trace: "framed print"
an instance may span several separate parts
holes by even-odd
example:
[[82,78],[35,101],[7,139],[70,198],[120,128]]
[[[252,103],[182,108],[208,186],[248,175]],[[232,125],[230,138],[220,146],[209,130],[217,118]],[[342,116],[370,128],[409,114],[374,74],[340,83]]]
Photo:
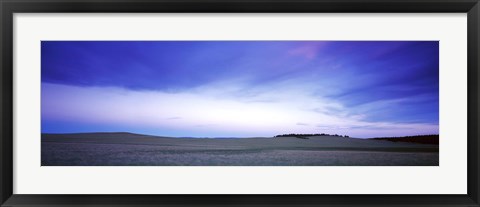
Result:
[[[206,41],[41,41],[41,166],[264,166],[439,166],[438,105],[439,41],[432,41]],[[355,80],[360,82],[341,89],[342,84]],[[144,59],[144,65],[131,56]]]
[[479,6],[477,0],[457,1],[321,1],[167,1],[157,0],[139,1],[4,1],[0,4],[2,9],[1,160],[1,206],[51,206],[55,205],[134,206],[142,205],[163,206],[308,206],[368,206],[372,205],[429,206],[479,206],[478,155],[478,92]]

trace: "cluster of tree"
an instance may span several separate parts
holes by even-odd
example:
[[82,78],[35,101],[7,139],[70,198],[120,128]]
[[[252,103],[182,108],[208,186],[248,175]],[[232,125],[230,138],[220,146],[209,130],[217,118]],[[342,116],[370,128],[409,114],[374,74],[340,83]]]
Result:
[[290,133],[292,134],[287,134],[277,135],[273,137],[295,137],[304,139],[308,139],[308,137],[315,136],[327,136],[344,137],[348,138],[350,137],[346,135],[330,134],[323,133],[311,134],[300,134]]
[[392,137],[384,137],[372,138],[370,139],[379,140],[385,140],[395,142],[408,142],[412,143],[429,144],[434,144],[438,145],[439,143],[439,135],[437,134],[434,134],[430,135],[418,135],[412,136]]

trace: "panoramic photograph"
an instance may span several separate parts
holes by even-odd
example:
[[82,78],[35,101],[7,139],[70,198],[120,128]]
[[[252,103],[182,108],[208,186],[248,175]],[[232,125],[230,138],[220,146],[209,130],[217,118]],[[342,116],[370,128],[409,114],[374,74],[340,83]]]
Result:
[[286,40],[282,41],[41,41],[41,166],[439,166],[439,41],[300,41]]

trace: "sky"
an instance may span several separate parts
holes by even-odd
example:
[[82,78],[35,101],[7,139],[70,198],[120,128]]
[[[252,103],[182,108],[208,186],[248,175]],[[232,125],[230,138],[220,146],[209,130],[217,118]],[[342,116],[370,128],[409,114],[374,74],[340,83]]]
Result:
[[113,132],[128,132],[164,136],[189,137],[270,137],[278,134],[295,133],[323,133],[347,135],[360,138],[430,134],[439,134],[439,41],[41,41],[41,115],[42,133]]

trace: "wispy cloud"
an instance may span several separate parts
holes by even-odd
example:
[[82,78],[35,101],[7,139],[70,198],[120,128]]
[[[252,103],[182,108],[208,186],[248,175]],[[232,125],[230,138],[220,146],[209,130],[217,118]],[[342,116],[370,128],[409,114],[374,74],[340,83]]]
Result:
[[323,42],[308,42],[302,43],[297,47],[291,49],[288,53],[293,56],[300,56],[305,58],[311,60],[315,58],[319,55],[320,55],[321,50],[326,47],[329,43],[330,42],[325,41]]
[[177,120],[182,118],[180,117],[169,117],[165,119],[169,120]]
[[297,122],[296,125],[301,126],[308,126],[309,124],[301,122]]
[[[357,137],[386,136],[413,134],[435,133],[439,130],[437,125],[423,124],[408,124],[381,122],[366,122],[361,117],[351,116],[338,116],[328,111],[331,105],[342,105],[333,101],[316,96],[310,96],[308,91],[283,88],[283,93],[279,94],[266,91],[260,92],[253,97],[246,97],[245,100],[272,96],[276,98],[276,102],[263,103],[259,102],[246,102],[232,95],[220,97],[214,94],[225,94],[222,87],[211,88],[204,93],[195,90],[176,93],[169,93],[153,91],[132,91],[120,88],[92,87],[79,87],[45,83],[41,85],[44,92],[42,98],[42,119],[75,120],[82,122],[105,124],[110,124],[114,123],[141,127],[142,126],[177,129],[202,134],[209,132],[211,136],[271,136],[284,133],[316,133],[320,132],[346,134]],[[323,108],[316,113],[311,113],[310,109],[315,106]],[[305,123],[325,123],[329,125],[318,124],[310,125]],[[192,136],[192,134],[186,134],[183,136]],[[303,120],[301,123],[295,120]]]

